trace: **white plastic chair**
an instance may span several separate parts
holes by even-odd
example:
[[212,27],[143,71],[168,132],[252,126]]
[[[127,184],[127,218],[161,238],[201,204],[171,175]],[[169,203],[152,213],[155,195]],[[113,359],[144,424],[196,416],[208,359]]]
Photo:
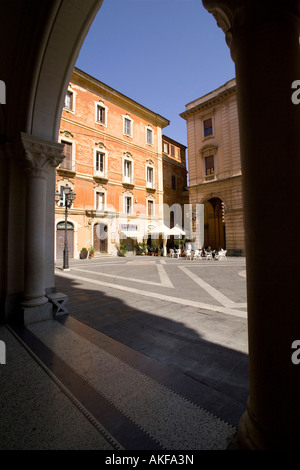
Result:
[[218,258],[219,260],[223,259],[227,259],[227,250],[220,250],[218,253]]
[[176,254],[177,258],[179,258],[181,254],[181,249],[177,249]]
[[212,260],[213,259],[212,254],[212,252],[206,252],[206,260]]
[[175,257],[175,253],[173,249],[170,249],[169,251],[171,259],[172,258],[174,258]]
[[186,260],[192,260],[192,253],[190,249],[186,250]]
[[201,257],[200,250],[196,249],[194,253],[193,259],[201,259]]

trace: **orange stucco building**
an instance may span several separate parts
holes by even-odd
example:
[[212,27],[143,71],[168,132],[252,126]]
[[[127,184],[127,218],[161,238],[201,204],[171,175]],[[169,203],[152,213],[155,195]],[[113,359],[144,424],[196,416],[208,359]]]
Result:
[[[61,199],[56,208],[56,259],[62,258],[64,243],[65,212],[63,186],[68,185],[76,194],[75,201],[68,213],[68,241],[70,257],[78,257],[82,248],[94,247],[96,254],[117,254],[121,242],[129,253],[134,252],[137,242],[146,241],[150,231],[163,223],[164,213],[164,202],[172,204],[180,200],[179,194],[186,185],[185,147],[173,141],[179,151],[179,157],[163,157],[162,140],[162,129],[170,123],[167,119],[148,109],[75,67],[69,86],[62,115],[58,140],[65,145],[65,158],[57,169],[56,188],[61,195]],[[164,199],[169,193],[168,187],[164,197],[164,186],[163,165],[168,175],[176,174],[178,187],[175,191],[171,189],[171,197]],[[168,170],[173,165],[174,170]]]

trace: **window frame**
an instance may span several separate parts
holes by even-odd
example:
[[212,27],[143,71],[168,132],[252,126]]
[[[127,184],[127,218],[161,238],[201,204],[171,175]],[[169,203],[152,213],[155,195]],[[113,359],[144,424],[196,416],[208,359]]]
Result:
[[61,134],[59,137],[59,143],[64,144],[71,144],[71,168],[69,169],[62,166],[65,159],[61,162],[58,168],[69,170],[73,171],[76,166],[76,143],[73,138],[67,136],[72,135],[67,131],[62,132],[61,130]]
[[[133,213],[133,196],[126,194],[124,196],[124,213],[127,215],[132,215]],[[130,202],[130,208],[129,206],[130,211],[128,213],[127,208],[128,208],[127,204],[129,200]]]
[[[133,136],[133,122],[134,122],[132,118],[128,115],[124,115],[122,116],[123,120],[123,135],[127,136],[132,138]],[[127,121],[130,122],[130,131],[129,134],[126,130],[126,128],[125,124]]]
[[[99,148],[95,148],[97,149],[94,149],[94,174],[104,176],[106,172],[107,166],[107,153],[104,151],[99,149]],[[97,169],[97,158],[99,154],[103,156],[103,169]]]
[[[150,125],[149,124],[146,128],[146,144],[152,146],[154,146],[154,132]],[[148,137],[149,135],[151,136],[150,141],[149,141]]]
[[[205,177],[210,176],[214,176],[215,174],[215,156],[212,154],[211,154],[204,157],[204,171]],[[207,162],[209,162],[210,159],[212,162],[212,166],[210,167],[208,167]],[[211,173],[211,167],[213,171]],[[209,172],[208,174],[208,170],[210,170]]]
[[[205,139],[214,136],[214,125],[213,116],[208,116],[204,118],[203,117],[202,122],[203,138]],[[211,121],[211,126],[206,128],[205,127],[205,123],[209,121]],[[206,134],[206,129],[207,129],[211,130],[212,131]]]
[[[152,217],[156,216],[155,215],[155,201],[153,199],[149,199],[148,197],[147,202],[147,216]],[[149,213],[149,202],[152,209],[152,213]]]
[[[69,85],[64,99],[64,108],[63,106],[64,111],[74,114],[75,114],[75,110],[76,100],[77,93],[72,89],[71,85]],[[72,95],[71,102],[72,100],[71,107],[66,106],[66,100],[68,93]]]
[[[163,153],[168,154],[169,154],[169,143],[163,140]],[[167,150],[165,150],[165,145],[166,147]]]
[[[153,165],[147,164],[146,167],[146,187],[154,189],[155,187],[155,169]],[[150,172],[151,175],[152,173],[152,181],[150,181],[148,177]],[[148,171],[151,170],[151,172]]]
[[[133,185],[134,183],[134,161],[130,153],[125,152],[125,153],[122,157],[122,182],[125,184],[129,184]],[[126,163],[129,163],[130,165],[130,175],[127,175],[125,171]]]
[[[106,193],[98,188],[95,191],[95,207],[96,211],[100,212],[104,212],[106,209]],[[99,204],[99,196],[102,195],[102,206],[100,209]]]
[[[107,127],[108,117],[108,108],[101,99],[100,101],[95,102],[95,123],[102,126]],[[104,109],[104,120],[98,120],[98,108],[101,108],[103,111]]]

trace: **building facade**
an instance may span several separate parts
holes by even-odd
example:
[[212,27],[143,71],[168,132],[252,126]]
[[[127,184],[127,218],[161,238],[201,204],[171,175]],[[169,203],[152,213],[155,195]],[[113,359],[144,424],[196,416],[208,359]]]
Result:
[[200,246],[210,246],[214,249],[226,248],[231,255],[245,255],[245,247],[242,189],[242,174],[241,167],[238,117],[235,78],[217,89],[206,95],[187,104],[186,109],[181,115],[187,122],[189,184],[189,201],[195,210],[197,204],[204,205],[204,212],[201,224],[201,230],[196,231],[195,243]]
[[[55,211],[55,257],[60,260],[63,256],[65,233],[65,213],[64,188],[67,184],[76,194],[75,202],[69,210],[67,226],[69,257],[79,257],[82,248],[94,248],[95,256],[107,254],[116,255],[121,245],[130,253],[134,252],[138,242],[147,241],[151,230],[155,230],[164,220],[164,203],[172,205],[180,200],[182,191],[186,183],[185,147],[167,138],[170,152],[176,151],[176,155],[163,154],[162,129],[170,123],[167,119],[155,113],[80,70],[75,68],[66,95],[59,133],[59,142],[64,144],[65,158],[56,171],[56,188],[61,196]],[[171,174],[176,180],[176,191],[171,186]],[[164,175],[170,180],[164,189]]]
[[[183,216],[188,209],[189,197],[187,189],[187,176],[186,147],[163,134],[162,146],[163,158],[163,184],[164,220],[164,224],[172,229],[176,225],[178,225],[186,231],[186,235],[189,236],[190,227],[186,223],[187,219]],[[173,243],[174,239],[170,238],[168,244]]]

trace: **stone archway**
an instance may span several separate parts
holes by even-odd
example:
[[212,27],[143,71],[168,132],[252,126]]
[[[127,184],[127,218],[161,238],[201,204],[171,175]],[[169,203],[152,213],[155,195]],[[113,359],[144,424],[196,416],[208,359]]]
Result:
[[[91,24],[104,0],[50,0],[42,3],[38,0],[17,0],[13,2],[5,2],[1,5],[0,52],[0,62],[6,66],[1,69],[1,79],[6,85],[6,104],[0,116],[0,263],[2,267],[0,277],[0,309],[3,321],[16,321],[23,318],[26,324],[26,308],[34,308],[36,318],[44,319],[44,310],[49,310],[47,294],[55,289],[54,270],[54,239],[55,235],[54,218],[55,168],[62,160],[62,146],[57,143],[59,126],[64,98],[72,71],[83,42]],[[32,259],[32,251],[36,255]]]

